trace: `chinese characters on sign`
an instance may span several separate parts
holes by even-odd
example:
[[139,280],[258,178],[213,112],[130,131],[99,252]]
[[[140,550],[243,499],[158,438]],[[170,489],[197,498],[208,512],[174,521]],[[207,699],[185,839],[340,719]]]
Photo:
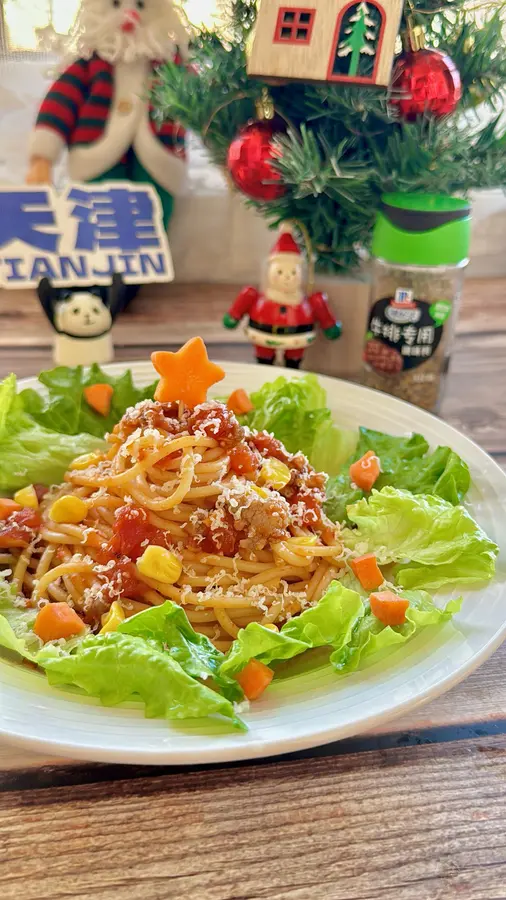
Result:
[[36,287],[45,276],[56,286],[102,284],[109,284],[114,273],[121,274],[126,283],[168,282],[174,278],[172,260],[158,195],[150,185],[132,185],[126,181],[93,185],[71,185],[60,196],[50,187],[0,187],[0,287]]

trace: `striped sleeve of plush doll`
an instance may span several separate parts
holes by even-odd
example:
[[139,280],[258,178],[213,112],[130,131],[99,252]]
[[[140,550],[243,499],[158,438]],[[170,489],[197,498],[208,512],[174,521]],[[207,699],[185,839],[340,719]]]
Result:
[[80,110],[85,100],[89,82],[89,62],[81,59],[76,61],[65,70],[52,85],[41,105],[32,137],[30,149],[32,156],[42,156],[53,162],[57,160],[64,146],[68,146],[77,122]]

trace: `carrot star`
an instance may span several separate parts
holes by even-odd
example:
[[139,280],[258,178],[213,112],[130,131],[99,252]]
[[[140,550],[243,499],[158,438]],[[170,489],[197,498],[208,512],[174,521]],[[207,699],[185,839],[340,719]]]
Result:
[[155,392],[155,400],[163,402],[183,401],[190,409],[205,401],[207,397],[207,391],[211,386],[225,377],[225,372],[217,365],[209,361],[205,344],[201,337],[191,338],[178,352],[157,351],[151,354],[151,360],[155,369],[161,377]]

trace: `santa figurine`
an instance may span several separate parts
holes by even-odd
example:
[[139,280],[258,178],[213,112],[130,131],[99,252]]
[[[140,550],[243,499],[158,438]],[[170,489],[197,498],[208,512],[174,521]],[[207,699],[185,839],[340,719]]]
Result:
[[226,328],[234,329],[245,315],[250,316],[246,332],[254,345],[257,362],[261,364],[273,365],[278,350],[282,353],[287,367],[297,369],[301,366],[305,348],[316,340],[315,326],[319,324],[328,340],[336,340],[341,334],[341,323],[337,322],[331,313],[325,293],[317,292],[307,296],[304,289],[305,269],[301,253],[288,226],[282,226],[281,232],[269,256],[264,290],[260,291],[251,286],[243,288],[224,317],[223,322]]
[[184,130],[173,121],[157,122],[149,97],[157,65],[169,60],[182,64],[186,55],[187,36],[171,0],[82,0],[71,45],[72,59],[51,87],[41,106],[30,143],[30,164],[27,179],[28,184],[46,184],[52,181],[52,169],[67,147],[70,180],[80,182],[126,180],[154,185],[160,197],[166,226],[171,216],[174,195],[181,193],[185,180]]

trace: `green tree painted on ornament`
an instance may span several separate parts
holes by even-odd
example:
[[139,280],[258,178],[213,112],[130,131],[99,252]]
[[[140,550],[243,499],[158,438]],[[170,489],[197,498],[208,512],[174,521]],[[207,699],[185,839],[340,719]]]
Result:
[[351,77],[372,77],[372,75],[382,21],[381,13],[375,5],[363,1],[350,7],[343,17],[340,30],[336,55],[333,69],[334,74],[347,75]]
[[[399,34],[407,40],[407,25],[413,19],[422,26],[428,48],[447,53],[460,74],[463,96],[452,115],[441,117],[428,110],[413,121],[405,120],[396,97],[379,87],[371,90],[369,83],[351,83],[258,79],[247,75],[247,52],[258,9],[265,15],[275,0],[220,0],[220,15],[214,26],[193,27],[189,66],[164,63],[155,79],[152,100],[159,119],[175,120],[201,137],[215,164],[226,170],[230,143],[256,115],[255,104],[266,87],[282,120],[292,123],[286,132],[281,124],[276,143],[280,156],[274,161],[285,189],[280,197],[266,202],[245,199],[272,226],[294,218],[306,227],[313,245],[318,272],[348,273],[361,263],[363,246],[369,248],[381,193],[394,191],[462,195],[474,190],[502,187],[506,184],[506,7],[502,2],[477,4],[468,0],[404,0]],[[358,78],[371,80],[381,36],[393,7],[380,0],[366,0],[369,17],[376,22],[376,56],[360,53]],[[336,74],[348,75],[351,55],[337,56],[338,44],[351,36],[344,32],[362,0],[354,0],[339,22],[339,39],[332,48],[331,64]],[[432,90],[429,73],[419,75],[418,89]],[[338,18],[338,4],[328,0]]]

